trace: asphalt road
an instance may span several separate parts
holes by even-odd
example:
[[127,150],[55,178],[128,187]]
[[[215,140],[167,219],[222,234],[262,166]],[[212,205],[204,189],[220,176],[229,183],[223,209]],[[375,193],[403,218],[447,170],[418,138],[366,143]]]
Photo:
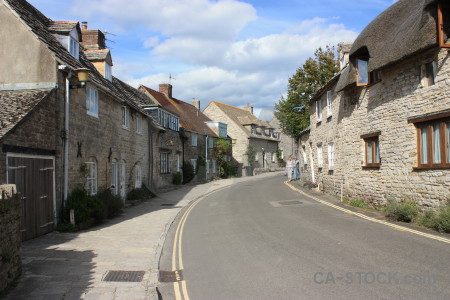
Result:
[[395,229],[348,214],[313,200],[294,191],[284,184],[286,178],[281,175],[234,185],[212,194],[191,205],[170,229],[160,262],[160,270],[178,270],[174,279],[160,285],[160,289],[163,299],[350,299],[450,299],[450,244]]

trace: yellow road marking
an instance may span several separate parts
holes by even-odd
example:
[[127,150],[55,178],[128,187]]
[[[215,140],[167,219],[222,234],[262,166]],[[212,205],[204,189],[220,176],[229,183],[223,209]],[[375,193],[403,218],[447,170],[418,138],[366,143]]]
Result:
[[321,203],[339,210],[351,215],[354,215],[367,220],[373,222],[385,225],[400,231],[410,232],[411,233],[450,244],[450,239],[445,238],[430,234],[421,232],[416,230],[405,227],[380,220],[367,216],[358,212],[354,212],[350,210],[341,207],[307,194],[304,192],[296,188],[287,181],[283,182],[293,190],[300,193],[309,198]]

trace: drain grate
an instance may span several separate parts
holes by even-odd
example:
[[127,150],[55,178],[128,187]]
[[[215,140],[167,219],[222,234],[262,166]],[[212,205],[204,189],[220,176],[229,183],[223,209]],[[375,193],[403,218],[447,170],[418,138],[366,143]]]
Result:
[[103,281],[118,282],[141,282],[143,279],[145,272],[146,271],[127,271],[120,270],[116,271],[109,271],[103,280]]
[[181,270],[171,271],[162,271],[162,269],[159,273],[159,281],[162,282],[177,282],[183,280],[183,275]]
[[291,201],[279,201],[278,203],[281,205],[295,205],[302,204],[302,202],[301,201],[293,200]]

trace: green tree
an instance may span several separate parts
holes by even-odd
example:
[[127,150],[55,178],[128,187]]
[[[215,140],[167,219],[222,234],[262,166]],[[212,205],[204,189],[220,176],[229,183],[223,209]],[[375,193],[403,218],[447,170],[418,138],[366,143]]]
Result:
[[[316,92],[321,88],[332,78],[336,75],[339,70],[339,64],[334,47],[326,46],[325,49],[319,48],[315,51],[314,56],[307,59],[306,61],[289,80],[288,84],[287,97],[281,97],[279,101],[275,106],[275,115],[279,121],[283,132],[289,136],[294,137],[309,126],[309,102]],[[301,106],[305,107],[299,111],[297,110]]]
[[249,144],[247,149],[245,155],[247,155],[248,159],[248,163],[250,166],[254,166],[256,159],[257,150],[255,146],[251,144]]
[[223,138],[219,138],[215,144],[215,157],[218,165],[219,177],[224,176],[223,172],[222,167],[225,162],[226,155],[230,153],[232,149],[232,145],[230,142]]

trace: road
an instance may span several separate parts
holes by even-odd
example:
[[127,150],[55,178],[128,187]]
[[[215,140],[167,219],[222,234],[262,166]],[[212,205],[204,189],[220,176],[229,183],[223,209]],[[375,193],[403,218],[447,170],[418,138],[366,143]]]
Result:
[[205,196],[180,215],[169,231],[161,258],[160,269],[175,272],[162,273],[160,289],[163,299],[334,299],[450,299],[450,244],[411,233],[394,229],[341,211],[318,202],[287,187],[284,183],[285,177],[280,175],[238,184]]

